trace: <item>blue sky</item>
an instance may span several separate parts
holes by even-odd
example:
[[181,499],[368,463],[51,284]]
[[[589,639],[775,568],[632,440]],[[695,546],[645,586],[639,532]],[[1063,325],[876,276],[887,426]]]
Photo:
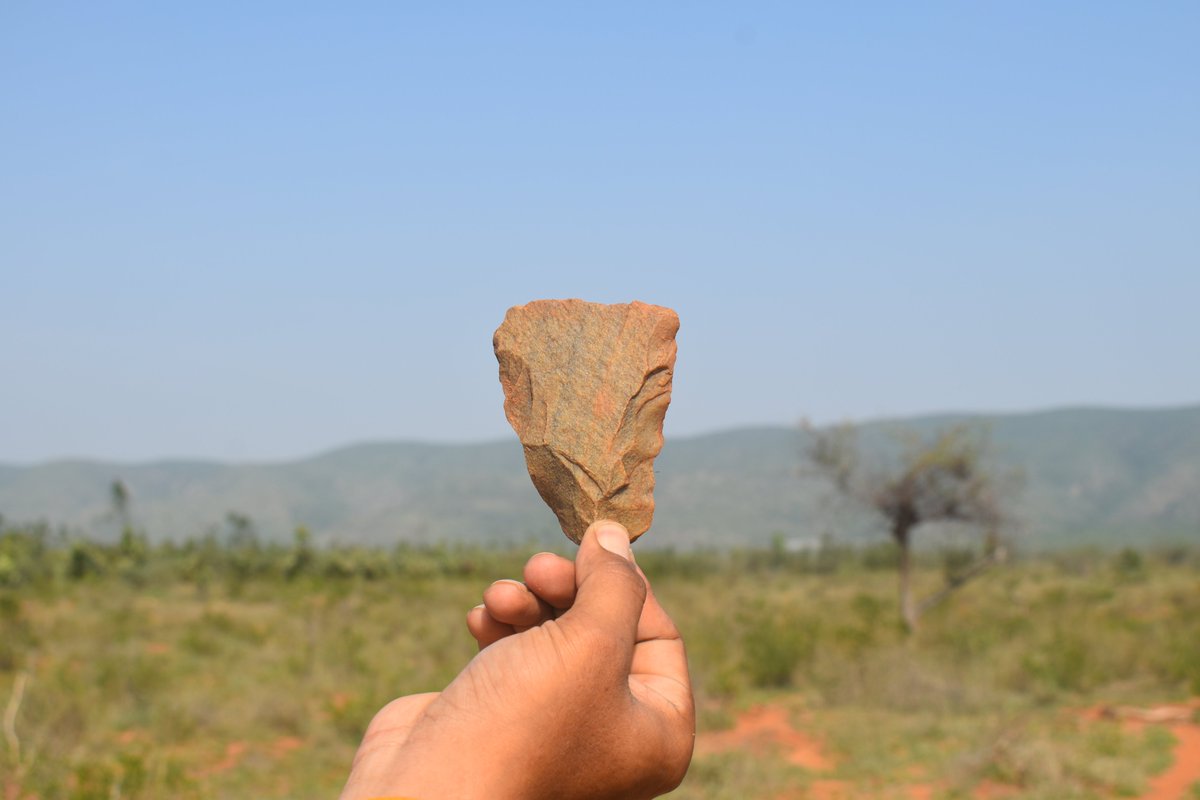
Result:
[[735,426],[957,410],[1000,411],[1078,404],[1155,406],[1200,402],[1200,4],[1180,3],[545,4],[85,3],[5,2],[0,18],[0,463],[64,457],[276,459],[365,439],[475,440],[508,436],[490,337],[508,306],[537,298],[575,296],[606,302],[639,299],[675,307],[683,322],[668,436]]

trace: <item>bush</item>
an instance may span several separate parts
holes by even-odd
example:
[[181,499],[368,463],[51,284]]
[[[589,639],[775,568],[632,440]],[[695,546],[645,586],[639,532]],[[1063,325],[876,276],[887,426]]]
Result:
[[769,608],[764,605],[753,608],[742,616],[742,667],[750,683],[759,688],[778,688],[792,685],[794,674],[799,667],[811,665],[819,635],[819,626],[816,618],[809,618],[788,609]]

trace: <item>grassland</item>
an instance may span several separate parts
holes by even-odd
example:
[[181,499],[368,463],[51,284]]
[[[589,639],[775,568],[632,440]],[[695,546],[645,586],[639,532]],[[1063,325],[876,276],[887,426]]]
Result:
[[[1012,794],[1030,798],[1138,797],[1171,762],[1176,740],[1171,726],[1125,724],[1099,718],[1098,706],[1154,706],[1200,695],[1200,553],[1177,549],[1170,552],[1074,553],[1021,560],[980,578],[927,617],[917,638],[907,639],[896,622],[893,575],[887,550],[831,551],[818,555],[753,552],[682,554],[647,552],[638,557],[688,641],[700,712],[699,752],[677,798],[979,797]],[[153,548],[132,532],[114,547],[60,540],[45,530],[10,527],[0,535],[0,785],[6,798],[327,798],[336,795],[367,719],[394,695],[441,688],[474,653],[461,619],[491,579],[518,575],[525,553],[464,548],[314,551],[302,535],[289,547],[207,541]],[[941,562],[928,555],[919,578],[931,590],[943,579]]]

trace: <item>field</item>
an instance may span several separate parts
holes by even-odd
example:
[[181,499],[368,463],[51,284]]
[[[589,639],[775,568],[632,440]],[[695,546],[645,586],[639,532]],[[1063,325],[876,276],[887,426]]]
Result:
[[[896,621],[892,553],[882,548],[801,555],[772,551],[686,554],[647,551],[638,558],[687,640],[700,711],[697,757],[675,798],[1023,798],[1200,797],[1200,663],[1200,552],[1065,553],[1021,559],[982,576],[928,615],[918,636],[908,639]],[[518,575],[525,553],[464,548],[314,550],[301,533],[290,547],[208,540],[154,548],[132,532],[112,547],[62,540],[43,529],[9,527],[0,537],[0,784],[4,798],[329,798],[337,794],[364,726],[375,710],[396,695],[441,688],[474,653],[461,618],[491,579]],[[918,576],[924,590],[938,587],[945,568],[937,554],[925,554]]]

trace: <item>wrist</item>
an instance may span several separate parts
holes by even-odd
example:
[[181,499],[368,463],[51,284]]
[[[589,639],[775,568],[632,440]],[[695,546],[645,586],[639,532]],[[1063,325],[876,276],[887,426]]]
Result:
[[398,748],[385,746],[364,753],[355,765],[342,800],[510,800],[530,797],[524,790],[523,779],[527,774],[523,764],[502,755],[503,744],[496,735],[488,742],[478,741],[457,731],[414,731],[412,736]]

